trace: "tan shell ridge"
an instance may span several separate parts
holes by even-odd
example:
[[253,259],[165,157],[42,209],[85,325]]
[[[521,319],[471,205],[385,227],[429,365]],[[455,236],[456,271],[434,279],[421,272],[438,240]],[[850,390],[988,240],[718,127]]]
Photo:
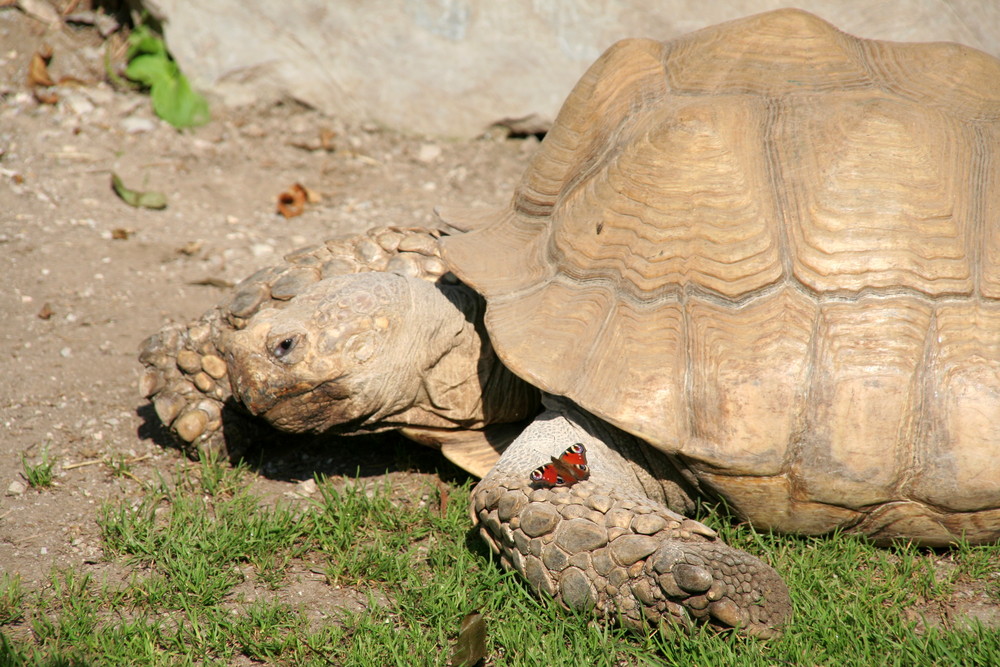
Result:
[[[1000,62],[978,51],[954,44],[898,44],[857,39],[802,11],[781,10],[709,28],[666,44],[628,39],[611,47],[580,80],[515,192],[511,205],[486,229],[443,240],[444,256],[458,277],[487,296],[490,337],[505,364],[547,392],[565,396],[612,423],[692,462],[702,479],[742,498],[743,511],[781,529],[818,532],[818,524],[795,525],[803,506],[839,525],[857,523],[871,507],[916,501],[929,514],[994,511],[979,535],[1000,533],[1000,222]],[[785,510],[767,508],[783,497]]]

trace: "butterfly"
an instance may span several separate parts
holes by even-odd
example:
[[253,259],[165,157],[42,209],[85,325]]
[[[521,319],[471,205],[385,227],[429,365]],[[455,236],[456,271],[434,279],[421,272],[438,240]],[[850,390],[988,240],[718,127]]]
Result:
[[586,450],[582,443],[575,443],[566,449],[559,458],[552,457],[550,462],[539,467],[530,473],[530,478],[532,482],[544,487],[568,487],[589,477],[590,471],[587,463]]

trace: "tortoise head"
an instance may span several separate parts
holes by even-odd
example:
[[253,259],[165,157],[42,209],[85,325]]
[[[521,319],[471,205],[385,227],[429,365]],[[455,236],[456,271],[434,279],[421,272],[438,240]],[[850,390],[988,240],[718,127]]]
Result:
[[[283,430],[295,432],[361,432],[413,425],[454,426],[423,414],[440,410],[441,396],[429,396],[428,384],[462,388],[465,403],[481,393],[478,381],[479,338],[465,314],[430,282],[384,273],[363,273],[334,277],[316,283],[283,307],[266,309],[256,314],[245,328],[225,335],[222,346],[227,356],[233,396],[251,412]],[[430,381],[442,373],[450,378],[444,383]]]

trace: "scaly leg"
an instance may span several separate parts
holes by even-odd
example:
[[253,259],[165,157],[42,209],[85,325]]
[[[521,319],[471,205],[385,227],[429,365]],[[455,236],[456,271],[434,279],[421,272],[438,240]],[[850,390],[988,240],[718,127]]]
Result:
[[[775,570],[751,555],[722,544],[712,529],[672,511],[662,504],[663,492],[650,494],[650,484],[620,452],[628,449],[628,435],[562,401],[546,401],[551,409],[536,419],[508,449],[492,472],[479,483],[473,494],[473,512],[480,525],[480,532],[506,565],[519,571],[536,590],[545,592],[572,609],[593,609],[598,616],[616,618],[633,627],[664,624],[688,627],[697,621],[740,630],[750,635],[769,636],[778,634],[792,612],[787,588]],[[568,487],[538,488],[530,483],[529,472],[578,441],[588,449],[590,478]]]

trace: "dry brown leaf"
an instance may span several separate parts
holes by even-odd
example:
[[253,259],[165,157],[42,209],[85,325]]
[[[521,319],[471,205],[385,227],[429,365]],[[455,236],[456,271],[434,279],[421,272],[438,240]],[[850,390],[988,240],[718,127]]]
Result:
[[111,233],[111,238],[115,240],[127,240],[133,232],[132,230],[123,228],[114,228]]
[[48,320],[54,315],[54,311],[49,303],[45,303],[42,307],[37,314],[37,318],[44,320]]
[[59,98],[57,94],[46,89],[50,87],[56,85],[49,74],[47,66],[53,55],[52,47],[44,45],[33,54],[28,69],[28,87],[32,90],[37,101],[43,104],[55,104]]
[[305,205],[309,198],[307,189],[299,183],[295,183],[287,190],[278,196],[277,211],[287,219],[300,215],[304,212]]
[[40,50],[35,52],[32,56],[28,71],[28,85],[33,88],[39,86],[49,87],[55,84],[48,72],[47,66],[52,56],[52,48],[44,45]]
[[472,612],[465,616],[461,622],[459,634],[455,650],[451,658],[451,662],[454,667],[472,667],[480,663],[486,657],[486,625],[482,614],[478,612]]

